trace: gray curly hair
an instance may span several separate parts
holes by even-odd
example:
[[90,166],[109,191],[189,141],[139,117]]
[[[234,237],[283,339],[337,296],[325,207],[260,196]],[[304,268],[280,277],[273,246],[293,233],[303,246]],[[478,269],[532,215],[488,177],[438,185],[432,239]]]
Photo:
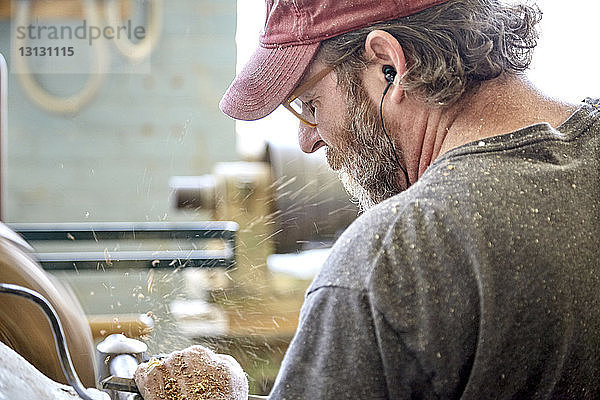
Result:
[[413,15],[377,24],[328,39],[322,43],[318,56],[326,64],[335,65],[339,84],[352,92],[351,86],[359,84],[359,72],[370,64],[363,56],[366,37],[373,30],[380,29],[391,33],[401,44],[407,60],[407,72],[400,78],[406,94],[416,96],[428,104],[442,106],[452,104],[466,92],[478,86],[481,82],[498,77],[503,73],[514,74],[523,73],[529,66],[538,35],[536,25],[541,19],[541,12],[536,5],[516,4],[510,5],[498,0],[452,0]]

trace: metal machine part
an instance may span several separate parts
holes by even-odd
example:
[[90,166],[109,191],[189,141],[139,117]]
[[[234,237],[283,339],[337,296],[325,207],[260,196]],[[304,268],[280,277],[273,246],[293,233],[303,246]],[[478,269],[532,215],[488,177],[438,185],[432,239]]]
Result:
[[98,356],[99,374],[99,382],[112,375],[124,378],[133,378],[133,374],[139,363],[146,361],[146,353],[148,349],[146,344],[136,339],[128,338],[124,335],[120,334],[112,334],[96,346]]
[[128,392],[133,393],[140,394],[136,384],[133,378],[124,378],[116,376],[109,376],[101,381],[101,386],[104,390],[108,390]]
[[[176,318],[180,315],[171,312],[175,305],[186,305],[181,301],[209,300],[208,290],[220,290],[231,282],[226,276],[235,263],[234,250],[236,245],[237,223],[225,221],[199,221],[192,222],[19,224],[12,225],[35,249],[35,255],[44,268],[63,283],[71,287],[89,318],[94,338],[102,340],[109,333],[125,333],[131,337],[150,335],[148,341],[153,353],[169,351],[192,344],[188,338],[179,337],[180,332],[198,328],[198,321],[214,329],[219,321],[222,332],[228,323],[214,306],[207,312],[192,314],[186,312],[183,319]],[[136,320],[145,316],[149,323]],[[133,325],[140,326],[144,329],[133,329]]]
[[[330,246],[338,236],[358,215],[358,208],[349,201],[349,197],[338,178],[329,168],[321,155],[308,155],[301,152],[298,148],[269,142],[267,149],[268,163],[256,162],[221,163],[216,165],[212,174],[199,176],[182,176],[172,177],[169,184],[172,194],[172,207],[179,209],[194,209],[208,212],[215,218],[235,219],[242,227],[241,232],[247,231],[245,222],[255,230],[257,220],[269,221],[268,226],[273,236],[269,239],[275,244],[275,252],[284,253]],[[269,206],[264,209],[257,209],[257,203]],[[247,221],[242,219],[246,214],[254,218]],[[262,168],[267,168],[267,173],[260,172]]]
[[273,210],[272,180],[269,164],[262,162],[224,162],[215,164],[212,174],[198,177],[174,177],[169,181],[175,207],[201,210],[217,220],[234,220],[240,227],[236,252],[237,264],[231,276],[237,288],[254,292],[266,287],[269,277],[265,262],[266,257],[274,252],[273,239],[279,233],[273,230],[272,218]]
[[[108,378],[112,377],[116,379],[132,379],[139,363],[147,361],[146,352],[148,348],[146,344],[138,340],[127,337],[121,334],[114,334],[108,336],[105,340],[101,342],[96,346],[99,369],[98,381],[102,382]],[[125,400],[130,396],[121,392],[132,392],[126,388],[104,388],[114,400]]]
[[83,400],[94,400],[86,392],[84,387],[78,377],[73,365],[68,348],[64,332],[61,324],[56,312],[52,306],[45,298],[35,291],[17,285],[5,284],[0,284],[0,293],[14,295],[25,298],[32,301],[40,307],[47,317],[52,329],[57,351],[63,372],[68,382]]
[[[93,342],[88,322],[78,301],[70,290],[40,267],[31,256],[32,249],[25,241],[3,224],[0,224],[0,282],[22,286],[39,293],[51,304],[59,317],[67,337],[68,346],[72,351],[72,361],[80,379],[88,387],[95,387],[94,357]],[[0,306],[0,340],[24,358],[43,374],[55,382],[66,383],[59,358],[55,351],[55,344],[52,338],[51,326],[47,322],[47,317],[35,304],[15,296],[3,296]]]
[[[36,250],[36,255],[43,268],[47,270],[57,270],[90,269],[97,270],[99,263],[114,265],[125,265],[130,268],[219,267],[230,268],[234,263],[234,251],[236,234],[238,227],[234,222],[224,221],[204,221],[202,222],[156,223],[62,223],[58,224],[38,223],[10,224],[12,228],[30,242]],[[219,243],[210,248],[198,249],[196,241],[214,241]],[[173,249],[157,250],[156,246],[163,246],[166,241],[175,241]],[[149,241],[153,247],[143,248],[143,241]],[[109,243],[113,244],[117,250],[110,250],[105,246]],[[189,248],[182,248],[184,242],[189,242]],[[129,242],[131,249],[124,246]],[[173,259],[181,261],[173,263]]]
[[176,209],[190,208],[206,210],[210,212],[212,218],[214,218],[217,205],[217,182],[214,175],[208,174],[199,176],[174,176],[170,178],[169,183],[170,191],[174,194],[171,197],[171,206]]
[[275,216],[276,229],[280,229],[287,234],[275,237],[277,253],[286,253],[317,248],[330,247],[340,234],[358,215],[358,208],[350,202],[348,195],[335,172],[331,171],[322,153],[312,154],[305,154],[296,145],[292,146],[279,143],[269,142],[267,148],[273,178],[274,198],[278,212]]

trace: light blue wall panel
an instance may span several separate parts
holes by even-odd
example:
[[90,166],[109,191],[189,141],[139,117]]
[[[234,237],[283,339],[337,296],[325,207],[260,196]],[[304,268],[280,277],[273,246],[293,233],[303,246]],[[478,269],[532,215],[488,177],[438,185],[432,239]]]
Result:
[[[10,222],[115,221],[177,220],[185,217],[170,209],[168,181],[172,175],[198,175],[210,172],[215,162],[236,160],[234,122],[219,111],[218,102],[233,76],[235,67],[235,0],[174,0],[164,2],[164,26],[162,35],[151,58],[149,74],[107,74],[101,89],[91,103],[76,116],[68,117],[53,115],[41,110],[28,99],[15,75],[10,73],[8,155],[6,163],[5,219]],[[54,93],[72,93],[85,82],[86,76],[40,75],[38,81]],[[0,49],[10,65],[10,20],[0,20]],[[127,62],[111,47],[111,63],[118,66]]]

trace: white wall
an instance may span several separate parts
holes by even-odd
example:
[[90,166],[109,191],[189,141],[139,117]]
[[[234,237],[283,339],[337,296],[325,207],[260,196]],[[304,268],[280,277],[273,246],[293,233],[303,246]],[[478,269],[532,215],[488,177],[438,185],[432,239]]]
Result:
[[598,27],[598,18],[600,14],[600,3],[596,0],[571,0],[566,2],[557,0],[537,0],[544,14],[541,24],[541,37],[535,53],[533,66],[529,74],[530,79],[540,88],[550,95],[560,97],[570,101],[579,101],[588,96],[593,97],[600,97],[600,79],[597,72],[600,59]]

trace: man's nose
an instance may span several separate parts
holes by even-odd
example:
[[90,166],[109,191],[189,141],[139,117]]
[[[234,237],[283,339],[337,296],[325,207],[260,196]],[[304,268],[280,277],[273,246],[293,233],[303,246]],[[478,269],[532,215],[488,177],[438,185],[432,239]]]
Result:
[[299,143],[301,150],[306,153],[312,153],[327,144],[323,141],[316,128],[310,127],[302,123],[300,123],[298,135]]

